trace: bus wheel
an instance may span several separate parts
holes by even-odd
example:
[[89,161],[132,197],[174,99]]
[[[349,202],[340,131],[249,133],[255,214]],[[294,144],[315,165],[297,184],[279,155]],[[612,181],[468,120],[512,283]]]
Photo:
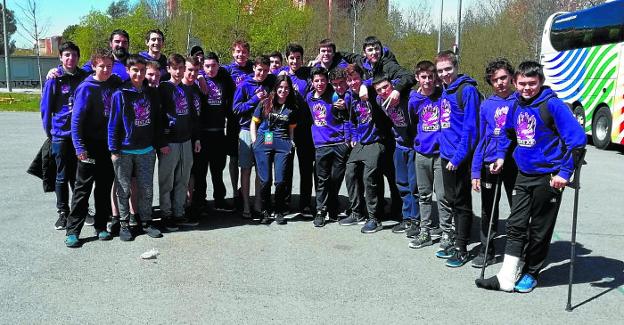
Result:
[[583,107],[584,106],[578,105],[574,107],[573,112],[574,115],[581,126],[585,129],[586,120],[585,115],[585,111]]
[[593,117],[592,130],[592,137],[593,143],[596,148],[603,149],[607,149],[611,142],[611,134],[612,120],[610,112],[608,107],[603,106],[595,113]]

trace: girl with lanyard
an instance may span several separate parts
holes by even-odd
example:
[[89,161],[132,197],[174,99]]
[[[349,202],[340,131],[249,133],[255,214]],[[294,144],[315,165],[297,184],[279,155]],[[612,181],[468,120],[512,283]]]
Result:
[[293,140],[296,125],[295,112],[297,112],[295,94],[291,79],[285,75],[280,75],[267,99],[261,102],[257,107],[253,115],[250,131],[256,163],[257,172],[261,182],[261,195],[262,209],[261,224],[271,224],[271,187],[272,163],[275,167],[275,219],[278,224],[286,224],[284,217],[287,208],[285,199],[287,192],[285,181],[289,158],[295,146]]

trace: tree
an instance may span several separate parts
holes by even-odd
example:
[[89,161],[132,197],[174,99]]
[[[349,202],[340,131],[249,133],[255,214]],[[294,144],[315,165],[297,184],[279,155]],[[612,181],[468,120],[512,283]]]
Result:
[[[17,27],[14,15],[14,11],[7,9],[6,14],[7,36],[9,42],[8,46],[9,54],[12,54],[15,50],[15,41],[11,40],[11,36],[17,31]],[[0,37],[0,55],[4,55],[4,42],[3,37]],[[3,26],[0,22],[0,31],[4,34]],[[0,11],[2,7],[0,3]]]
[[106,13],[109,16],[113,19],[117,19],[126,16],[130,13],[130,8],[128,0],[120,0],[118,1],[112,1],[108,8]]
[[76,32],[79,27],[79,25],[73,24],[75,25],[70,25],[66,27],[64,31],[62,33],[62,37],[64,41],[74,41]]
[[37,59],[37,64],[39,79],[39,84],[41,90],[43,86],[43,81],[41,68],[39,40],[42,34],[44,34],[47,29],[47,23],[42,23],[40,11],[38,7],[38,2],[35,0],[25,0],[25,4],[17,5],[23,11],[22,19],[18,23],[22,29],[26,32],[26,38],[33,41]]

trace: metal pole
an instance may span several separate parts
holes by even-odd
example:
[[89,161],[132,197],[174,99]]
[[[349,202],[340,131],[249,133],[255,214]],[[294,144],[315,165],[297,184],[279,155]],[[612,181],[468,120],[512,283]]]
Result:
[[460,54],[459,56],[460,48],[460,44],[461,24],[461,16],[462,0],[459,0],[457,12],[457,26],[456,30],[455,47],[454,51],[457,56],[459,61]]
[[441,0],[440,17],[439,25],[438,38],[437,49],[437,53],[441,52],[441,39],[442,35],[443,19],[443,14],[444,0]]
[[3,33],[5,61],[5,65],[6,83],[8,92],[12,92],[12,86],[10,80],[10,75],[11,75],[10,71],[8,43],[8,36],[6,24],[6,0],[3,0],[2,11],[3,29],[4,33]]
[[328,0],[328,30],[327,37],[330,38],[331,38],[332,30],[332,0]]
[[356,0],[352,0],[352,9],[354,14],[353,27],[353,33],[352,48],[352,52],[355,53],[356,32],[357,20],[357,2]]
[[188,28],[187,39],[187,53],[190,53],[190,40],[192,24],[192,21],[193,15],[191,11],[190,16]]

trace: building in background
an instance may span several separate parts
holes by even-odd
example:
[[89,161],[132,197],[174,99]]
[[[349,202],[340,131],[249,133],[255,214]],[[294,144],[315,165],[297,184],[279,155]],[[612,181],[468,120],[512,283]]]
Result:
[[[58,56],[58,50],[63,41],[62,36],[52,36],[38,40],[39,50],[39,55],[44,56]],[[35,49],[32,53],[36,54]]]

